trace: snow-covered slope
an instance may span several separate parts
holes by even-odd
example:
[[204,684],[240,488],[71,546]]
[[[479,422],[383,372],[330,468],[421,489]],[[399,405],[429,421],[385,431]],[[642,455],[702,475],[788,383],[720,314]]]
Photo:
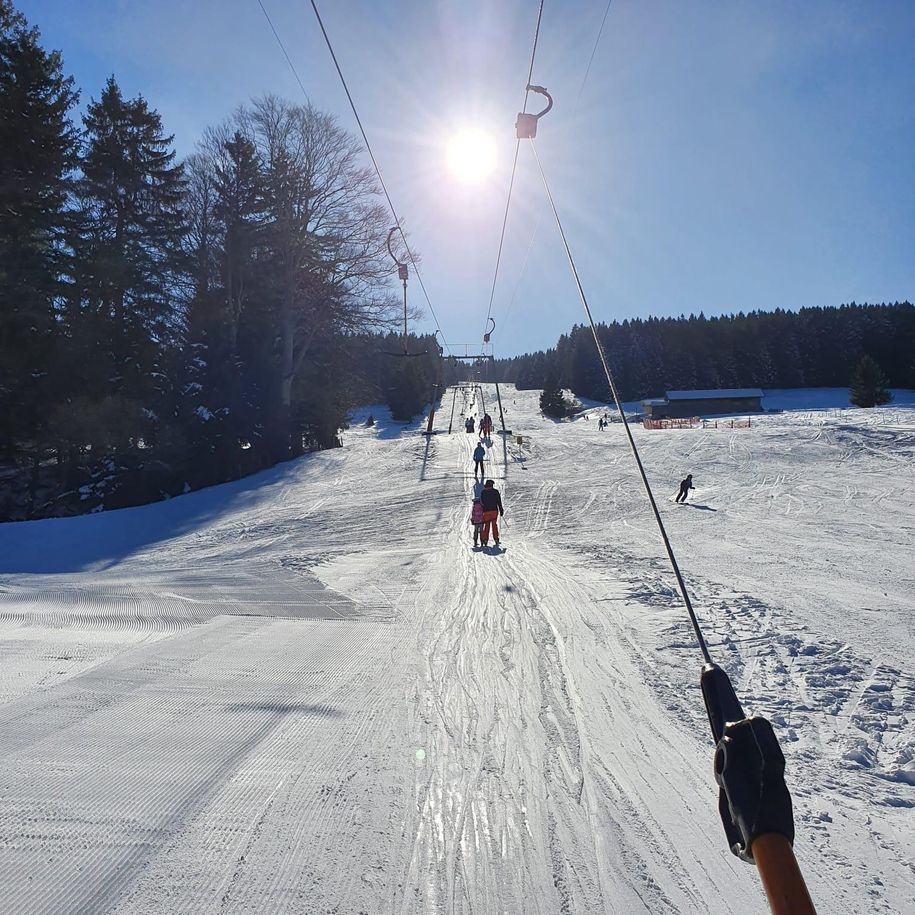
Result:
[[[0,871],[6,912],[477,912],[765,912],[755,870],[729,855],[717,817],[710,744],[698,689],[699,660],[618,424],[599,433],[595,417],[557,424],[538,415],[535,391],[505,394],[506,421],[525,443],[494,437],[489,466],[507,505],[501,555],[470,551],[471,436],[458,432],[426,438],[387,421],[346,432],[344,449],[309,456],[253,478],[147,507],[79,518],[0,526]],[[912,536],[915,513],[915,408],[900,406],[872,411],[812,409],[783,393],[789,413],[760,417],[751,429],[635,431],[657,493],[671,500],[681,476],[692,471],[697,488],[688,506],[661,503],[714,655],[731,674],[747,708],[772,718],[786,754],[798,829],[797,851],[820,911],[902,912],[914,897],[915,722]]]

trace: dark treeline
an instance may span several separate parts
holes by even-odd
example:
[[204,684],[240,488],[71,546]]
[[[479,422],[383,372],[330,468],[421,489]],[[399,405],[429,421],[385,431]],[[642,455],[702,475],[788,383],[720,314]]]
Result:
[[[638,319],[599,326],[599,335],[621,396],[625,401],[657,396],[670,389],[829,387],[848,386],[859,360],[866,354],[878,364],[892,387],[915,388],[915,308],[910,302],[887,305],[854,304],[824,308],[803,308],[796,312],[780,310],[708,318],[700,316]],[[513,381],[523,389],[570,388],[576,395],[606,402],[610,396],[590,328],[578,325],[551,350],[498,361],[496,368],[500,380]]]
[[112,76],[76,123],[78,95],[58,53],[49,51],[8,0],[0,0],[0,520],[64,514],[136,504],[242,476],[308,450],[335,446],[352,404],[387,401],[398,419],[420,411],[442,370],[434,338],[410,338],[409,349],[429,355],[404,360],[385,355],[403,351],[400,337],[386,332],[398,308],[385,241],[390,219],[356,140],[316,108],[267,97],[240,109],[227,123],[205,130],[196,153],[180,163],[159,115],[142,97],[126,98]]

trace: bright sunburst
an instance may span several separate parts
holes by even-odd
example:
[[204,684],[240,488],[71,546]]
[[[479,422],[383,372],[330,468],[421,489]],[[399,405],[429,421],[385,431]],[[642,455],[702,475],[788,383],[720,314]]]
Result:
[[490,135],[478,128],[468,128],[457,133],[447,144],[447,160],[449,168],[454,176],[464,184],[479,184],[489,176],[496,166],[496,144]]

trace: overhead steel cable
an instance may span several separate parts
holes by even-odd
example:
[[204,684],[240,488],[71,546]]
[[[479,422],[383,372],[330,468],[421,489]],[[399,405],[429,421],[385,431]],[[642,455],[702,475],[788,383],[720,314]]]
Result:
[[307,92],[289,55],[262,1],[258,0],[259,5],[288,64],[303,94],[307,98]]
[[[315,2],[311,0],[312,7],[358,126],[378,180],[396,224],[401,230],[405,248],[418,280],[428,307],[436,326],[444,341],[445,337],[432,304],[416,260],[403,231],[402,224],[384,180],[381,170],[369,141],[341,68]],[[308,95],[295,67],[262,1],[258,0],[260,6],[279,46],[304,96],[308,100]],[[448,348],[447,341],[444,346]]]
[[595,57],[609,12],[612,0],[608,0],[590,56],[587,64],[585,73],[576,98],[576,103],[573,115],[577,112],[579,102],[583,91],[590,75],[591,67]]
[[561,238],[594,339],[600,360],[618,411],[659,531],[671,566],[676,578],[682,600],[691,620],[692,626],[705,662],[711,665],[712,661],[676,558],[633,436],[611,371],[602,346],[594,319],[568,242],[534,141],[530,143]]
[[635,461],[683,603],[705,663],[699,680],[711,732],[715,743],[714,771],[719,790],[719,813],[729,847],[736,856],[757,866],[773,915],[815,915],[815,910],[794,852],[795,829],[791,796],[785,781],[785,758],[771,723],[762,716],[746,715],[727,673],[712,660],[624,410],[548,180],[534,142],[534,131],[529,131],[528,138],[596,346],[597,352]]
[[[508,191],[502,224],[494,273],[486,319],[484,323],[484,332],[490,321],[499,272],[511,202],[521,142],[519,138],[516,143]],[[522,112],[526,112],[530,93],[530,87],[538,43],[543,9],[545,0],[541,0],[539,7],[526,86],[522,108]]]
[[316,4],[315,0],[310,0],[311,5],[341,82],[363,139],[370,158],[396,224],[401,228],[401,233],[408,256],[418,279],[429,310],[447,348],[450,352],[445,336],[433,307],[415,258],[404,233],[401,221],[385,184],[382,173],[360,118],[328,34]]
[[402,227],[401,221],[385,184],[381,170],[373,151],[354,102],[328,34],[316,4],[315,0],[309,0],[338,74],[366,147],[370,158],[396,224],[400,227],[404,245],[418,280],[428,307],[438,330],[450,353],[449,347],[433,307],[416,260]]
[[[591,68],[599,46],[611,6],[612,0],[607,1],[599,27],[577,95],[573,112],[573,118],[577,113],[583,92],[590,76]],[[501,316],[501,322],[504,326],[513,305],[521,284],[534,243],[539,231],[542,217],[538,214],[538,218],[531,233],[526,253],[509,302]],[[495,289],[495,281],[493,287],[493,296]],[[490,309],[492,305],[492,297],[491,296]],[[530,84],[531,73],[528,80]],[[520,139],[517,145],[520,146]],[[516,158],[518,153],[516,148]]]

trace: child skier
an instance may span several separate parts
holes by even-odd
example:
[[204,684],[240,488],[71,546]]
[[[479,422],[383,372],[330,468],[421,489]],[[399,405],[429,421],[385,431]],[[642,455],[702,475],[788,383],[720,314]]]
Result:
[[484,518],[484,514],[482,504],[479,498],[474,498],[472,504],[471,519],[474,529],[474,547],[478,547],[483,528]]

